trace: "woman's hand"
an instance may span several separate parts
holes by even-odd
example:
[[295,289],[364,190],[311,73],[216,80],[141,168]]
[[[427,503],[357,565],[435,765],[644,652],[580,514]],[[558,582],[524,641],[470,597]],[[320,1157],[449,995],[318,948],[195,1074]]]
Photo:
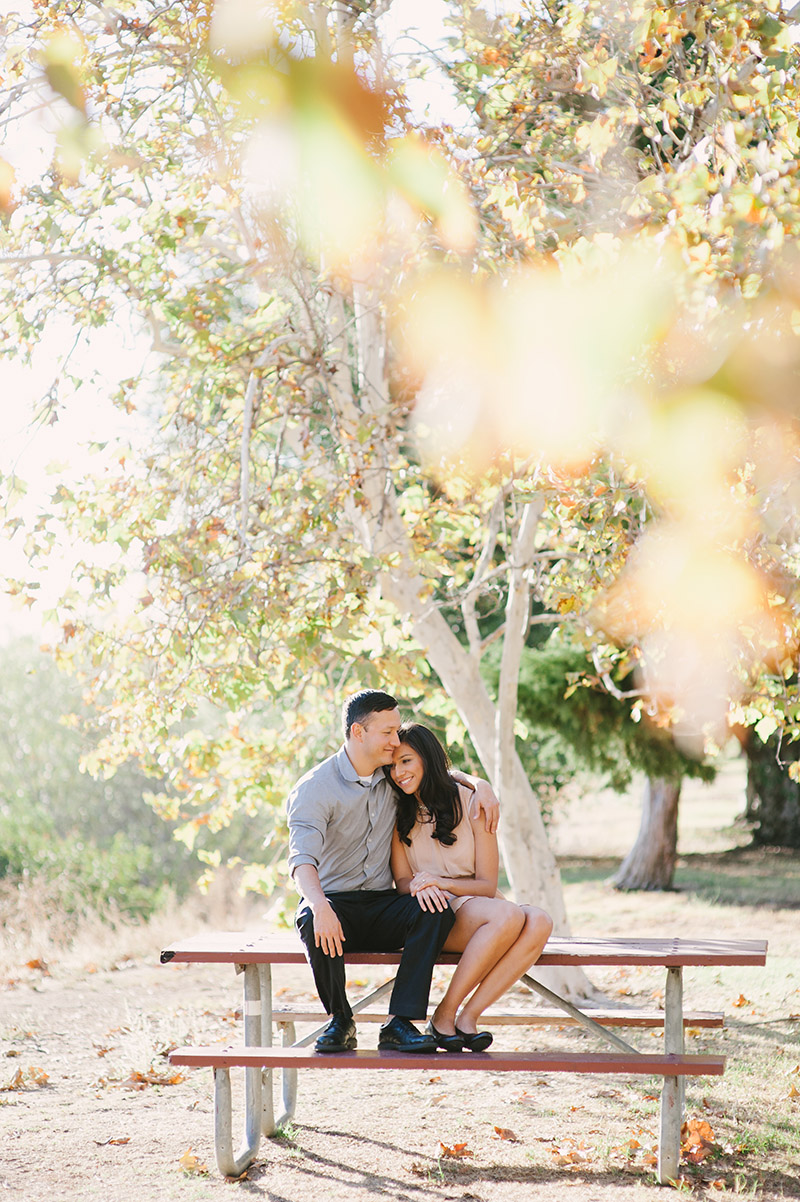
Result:
[[420,890],[432,886],[442,888],[441,881],[433,874],[427,871],[418,871],[412,878],[410,884],[410,891],[413,896]]
[[449,904],[446,894],[436,885],[430,885],[420,888],[411,890],[419,903],[422,909],[427,910],[432,912],[437,910],[441,912],[447,909]]

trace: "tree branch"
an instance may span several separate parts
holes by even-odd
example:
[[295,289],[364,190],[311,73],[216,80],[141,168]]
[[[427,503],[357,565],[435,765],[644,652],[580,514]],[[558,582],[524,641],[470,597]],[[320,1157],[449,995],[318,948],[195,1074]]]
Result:
[[240,458],[240,517],[239,532],[242,543],[246,546],[250,546],[247,535],[249,504],[250,480],[250,442],[253,413],[253,405],[256,387],[256,373],[251,371],[245,393],[243,423]]

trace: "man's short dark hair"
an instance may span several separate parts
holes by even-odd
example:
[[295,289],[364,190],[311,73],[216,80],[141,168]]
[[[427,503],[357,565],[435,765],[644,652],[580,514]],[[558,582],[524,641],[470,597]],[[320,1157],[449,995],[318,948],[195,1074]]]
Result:
[[399,703],[394,697],[382,691],[365,689],[358,692],[345,700],[342,713],[345,739],[349,738],[354,723],[364,724],[366,718],[373,713],[399,708]]

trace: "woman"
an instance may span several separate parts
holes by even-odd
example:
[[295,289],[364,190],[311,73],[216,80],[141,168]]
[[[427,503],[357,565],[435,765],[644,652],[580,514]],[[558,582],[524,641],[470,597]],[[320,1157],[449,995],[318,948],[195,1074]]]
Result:
[[471,820],[468,814],[469,790],[450,777],[448,757],[435,735],[421,724],[408,724],[397,731],[400,742],[389,773],[397,795],[397,820],[392,845],[391,862],[397,890],[416,896],[422,908],[443,910],[449,904],[457,916],[443,950],[462,953],[446,992],[430,1019],[429,1031],[446,1052],[485,1050],[492,1042],[491,1032],[478,1030],[478,1019],[485,1008],[501,996],[538,958],[552,930],[552,921],[544,911],[528,905],[517,906],[497,893],[499,855],[496,836],[487,832],[483,820]]

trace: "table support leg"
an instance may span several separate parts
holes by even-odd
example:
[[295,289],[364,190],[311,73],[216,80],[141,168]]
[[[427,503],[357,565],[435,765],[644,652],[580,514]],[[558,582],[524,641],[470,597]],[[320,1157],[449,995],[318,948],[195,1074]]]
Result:
[[[298,1069],[286,1066],[282,1071],[282,1094],[283,1110],[276,1124],[276,1130],[286,1125],[294,1116],[297,1101]],[[293,1022],[280,1023],[282,1035],[282,1046],[286,1047],[294,1045],[296,1038],[296,1028]]]
[[606,1042],[610,1043],[618,1049],[638,1055],[638,1050],[623,1039],[614,1031],[603,1026],[595,1021],[586,1013],[564,998],[552,991],[534,978],[525,972],[520,979],[528,988],[538,993],[548,1001],[562,1009],[588,1030]]
[[[262,1071],[260,1067],[249,1067],[245,1070],[245,1134],[238,1154],[233,1153],[230,1069],[220,1068],[214,1069],[215,1145],[216,1159],[219,1170],[225,1177],[239,1177],[254,1159],[260,1145],[262,1115]],[[262,1034],[262,996],[258,965],[246,965],[244,971],[244,1022],[246,1046],[259,1046]]]
[[[271,964],[258,964],[261,1008],[261,1045],[269,1047],[273,1045],[272,983]],[[276,1130],[273,1099],[273,1069],[263,1069],[262,1074],[261,1122],[261,1133],[265,1136],[271,1136]]]
[[[684,1084],[682,1078],[677,1076],[664,1077],[661,1100],[659,1150],[658,1159],[658,1179],[660,1184],[667,1184],[677,1179],[680,1153],[680,1141],[683,1118]],[[682,970],[679,966],[667,969],[664,1030],[665,1052],[679,1054],[684,1050],[683,996]]]

